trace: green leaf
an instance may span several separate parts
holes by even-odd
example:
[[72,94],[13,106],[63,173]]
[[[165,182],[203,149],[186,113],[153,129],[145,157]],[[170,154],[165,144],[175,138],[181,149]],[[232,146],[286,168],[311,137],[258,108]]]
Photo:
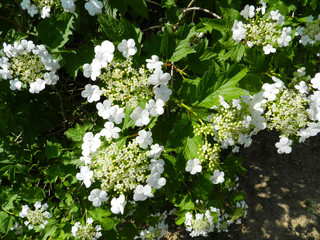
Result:
[[47,221],[49,222],[45,225],[44,232],[45,233],[42,239],[43,240],[47,239],[49,237],[55,232],[58,227],[58,223],[55,219],[51,218]]
[[45,197],[45,192],[40,188],[35,186],[30,188],[28,187],[22,187],[21,190],[21,195],[22,199],[26,201],[31,203],[35,203],[37,201],[42,201]]
[[183,154],[186,160],[191,160],[194,158],[198,157],[198,152],[201,146],[203,145],[202,140],[202,136],[200,135],[194,135],[192,131],[192,135],[187,137],[185,141],[184,140]]
[[13,217],[9,215],[5,212],[1,211],[0,214],[0,233],[6,234],[6,233],[10,231],[10,229],[14,224],[15,220],[14,217]]
[[197,92],[201,90],[198,90],[198,86],[201,79],[200,78],[192,79],[184,78],[186,79],[183,79],[182,85],[178,92],[178,93],[181,97],[181,100],[185,103],[194,105],[198,100],[198,96]]
[[47,155],[48,159],[52,159],[57,158],[61,155],[62,151],[61,149],[63,148],[61,144],[57,142],[55,142],[47,141],[46,148],[46,157]]
[[64,66],[67,72],[71,77],[75,78],[78,74],[78,70],[86,63],[90,63],[92,60],[94,56],[93,46],[90,45],[86,43],[79,45],[79,48],[72,52],[68,53],[62,53],[63,60],[64,62]]
[[124,18],[120,18],[120,20],[119,20],[108,15],[99,15],[98,20],[100,23],[102,29],[107,36],[113,41],[117,43],[121,42],[123,39],[127,39],[132,38],[136,41],[136,46],[139,50],[140,47],[140,43],[142,38],[142,33],[140,29],[135,27],[133,24]]
[[79,142],[82,141],[83,137],[87,131],[92,129],[93,127],[93,123],[89,122],[85,122],[82,126],[78,124],[76,124],[75,128],[70,128],[70,129],[66,131],[66,137],[75,142]]
[[71,29],[72,27],[74,16],[71,14],[65,12],[59,16],[57,20],[53,18],[46,18],[40,21],[40,22],[36,28],[38,33],[38,37],[42,42],[53,50],[58,49],[62,47],[67,43],[69,35],[73,34],[72,33]]
[[160,54],[166,58],[167,59],[169,59],[172,54],[175,47],[175,42],[173,36],[173,31],[171,26],[169,25],[165,25],[160,48]]
[[197,100],[200,101],[201,101],[209,95],[212,91],[214,87],[215,82],[217,81],[217,77],[215,73],[215,69],[214,66],[211,66],[208,71],[204,74],[199,83],[197,89]]
[[181,198],[180,196],[179,198],[175,200],[175,204],[174,205],[179,208],[180,211],[187,210],[192,210],[196,207],[195,206],[191,198],[189,197],[191,196],[186,195]]
[[61,174],[61,170],[60,165],[52,165],[47,169],[45,170],[46,178],[50,183],[53,183],[57,181],[57,179]]
[[[183,142],[190,134],[190,129],[192,135],[192,129],[191,121],[187,119],[184,118],[175,123],[175,124],[173,128],[168,137],[167,146],[168,147],[175,147],[173,148],[181,147],[183,146]],[[190,138],[192,136],[191,134]]]
[[103,229],[107,231],[112,229],[115,225],[115,223],[112,218],[108,217],[109,215],[110,217],[111,213],[109,210],[107,210],[100,208],[95,208],[94,210],[90,211],[89,210],[89,214],[92,218],[100,223]]

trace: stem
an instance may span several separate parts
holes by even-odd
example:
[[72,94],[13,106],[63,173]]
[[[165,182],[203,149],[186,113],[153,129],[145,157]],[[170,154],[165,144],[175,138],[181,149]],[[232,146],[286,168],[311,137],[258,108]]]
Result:
[[144,0],[147,2],[161,7],[161,4],[158,3],[154,1],[150,0]]
[[198,11],[202,11],[211,15],[216,18],[221,19],[221,17],[215,13],[207,9],[202,8],[198,7],[189,7],[191,8],[187,8],[183,10],[183,13],[185,13],[189,11],[197,10]]
[[191,113],[198,118],[198,119],[202,126],[203,124],[204,126],[204,123],[200,117],[199,118],[198,114],[191,110],[195,107],[190,107],[181,102],[179,102],[179,101],[175,99],[176,103],[177,103],[188,110],[189,112],[190,113]]

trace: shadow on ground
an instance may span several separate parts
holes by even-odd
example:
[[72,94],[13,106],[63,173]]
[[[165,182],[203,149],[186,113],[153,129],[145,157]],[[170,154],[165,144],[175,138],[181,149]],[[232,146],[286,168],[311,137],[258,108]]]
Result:
[[244,164],[248,171],[246,177],[241,180],[240,187],[246,194],[246,201],[249,207],[248,211],[248,215],[241,225],[233,228],[227,239],[250,240],[264,239],[283,240],[320,239],[320,186],[320,136],[312,138],[303,143],[299,143],[294,146],[292,153],[288,155],[278,154],[274,144],[279,140],[278,135],[271,132],[264,132],[256,136],[251,147],[247,149],[244,149],[242,153],[245,159]]
[[[279,141],[278,135],[273,132],[262,132],[254,137],[253,143],[249,148],[242,150],[242,156],[244,156],[244,166],[248,171],[246,176],[241,179],[239,188],[245,192],[246,196],[246,201],[249,207],[247,217],[243,219],[242,224],[231,227],[229,233],[221,235],[212,234],[207,239],[232,240],[263,240],[267,239],[276,240],[320,240],[320,136],[311,138],[304,143],[299,143],[294,146],[291,154],[279,155],[274,144]],[[183,227],[178,227],[169,239],[192,239],[183,229]],[[198,237],[197,240],[204,239]]]

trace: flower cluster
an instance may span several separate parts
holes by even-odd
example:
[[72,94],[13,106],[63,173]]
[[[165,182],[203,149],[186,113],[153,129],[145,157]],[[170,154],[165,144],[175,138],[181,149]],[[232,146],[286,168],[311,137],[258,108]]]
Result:
[[20,4],[20,5],[23,10],[27,10],[28,14],[32,17],[33,17],[40,12],[41,18],[45,18],[50,17],[51,8],[53,8],[57,6],[59,6],[60,2],[59,1],[49,0],[44,0],[40,1],[34,0],[23,0]]
[[151,219],[156,218],[157,222],[154,226],[150,226],[146,229],[141,231],[139,235],[140,236],[137,236],[133,239],[152,240],[156,239],[158,240],[162,238],[166,233],[168,230],[168,224],[165,223],[166,217],[167,217],[167,213],[165,212],[161,214],[159,213],[155,214],[151,214]]
[[86,225],[81,225],[81,223],[80,222],[76,222],[72,227],[72,236],[83,240],[95,240],[101,237],[102,235],[100,231],[102,229],[100,225],[96,225],[95,227],[91,224],[94,222],[92,218],[88,218],[86,222]]
[[304,46],[309,44],[312,45],[319,41],[320,41],[320,15],[318,15],[318,19],[317,17],[315,20],[313,16],[308,16],[306,25],[303,27],[298,27],[296,30],[295,35],[300,37],[299,43],[303,44]]
[[20,218],[24,218],[28,219],[23,223],[29,228],[27,229],[32,229],[36,226],[42,228],[40,229],[44,229],[46,224],[49,222],[46,219],[52,218],[50,212],[46,211],[48,207],[48,203],[47,205],[46,203],[42,205],[41,202],[37,202],[34,204],[35,210],[30,210],[29,206],[28,205],[24,205],[22,206],[22,210],[19,214]]
[[[238,224],[241,223],[241,217],[246,217],[248,207],[244,201],[236,202],[236,209],[232,216],[226,213],[223,214],[220,209],[211,206],[202,213],[196,213],[195,216],[190,212],[185,213],[185,222],[186,230],[190,232],[190,237],[195,237],[200,236],[207,237],[209,232],[210,233],[215,231],[219,232],[223,231],[228,232],[228,226],[235,222]],[[202,201],[196,201],[199,205],[199,202],[203,205]]]
[[[227,149],[228,147],[232,147],[234,152],[238,152],[239,148],[237,144],[242,145],[245,147],[249,147],[252,141],[251,137],[259,131],[266,128],[265,118],[262,116],[265,100],[261,94],[257,94],[253,96],[243,96],[238,99],[233,99],[232,104],[227,103],[222,96],[219,96],[220,107],[212,106],[215,112],[208,116],[208,123],[204,123],[201,125],[193,127],[196,135],[204,135],[204,142],[198,153],[201,157],[200,162],[208,162],[208,168],[212,170],[216,169],[215,164],[219,162],[219,158],[221,149]],[[215,142],[211,144],[210,139]]]
[[257,46],[262,46],[264,53],[268,54],[276,52],[276,47],[284,47],[288,46],[292,39],[291,35],[292,31],[291,27],[283,27],[284,23],[284,17],[278,10],[270,12],[269,16],[265,17],[260,16],[265,14],[266,5],[262,0],[262,7],[255,9],[255,7],[253,6],[246,5],[244,9],[240,13],[246,21],[241,21],[235,20],[232,29],[233,34],[232,38],[238,43],[241,42],[245,43],[248,47]]
[[38,93],[44,89],[46,85],[55,85],[59,78],[56,72],[60,67],[58,61],[52,58],[52,57],[46,49],[44,45],[35,45],[32,41],[22,40],[19,42],[15,42],[14,45],[3,43],[3,53],[7,56],[0,58],[0,75],[5,80],[10,80],[10,90],[20,90],[29,86],[29,93]]
[[[95,188],[91,193],[88,199],[93,202],[93,205],[97,207],[107,200],[107,192],[113,195],[120,195],[120,197],[112,199],[111,204],[113,207],[112,212],[116,214],[123,213],[125,202],[124,194],[134,191],[133,200],[138,201],[144,201],[149,197],[153,197],[152,188],[159,189],[166,184],[166,179],[160,176],[164,170],[164,161],[159,158],[163,150],[163,147],[153,143],[151,131],[140,130],[137,137],[125,145],[121,145],[117,142],[112,142],[106,146],[101,144],[100,136],[103,134],[96,134],[95,136],[90,132],[86,133],[82,147],[83,151],[83,155],[81,159],[86,164],[80,167],[80,172],[75,176],[78,180],[83,181],[87,188],[91,186],[92,182],[100,182],[101,191]],[[105,130],[104,128],[101,132]]]

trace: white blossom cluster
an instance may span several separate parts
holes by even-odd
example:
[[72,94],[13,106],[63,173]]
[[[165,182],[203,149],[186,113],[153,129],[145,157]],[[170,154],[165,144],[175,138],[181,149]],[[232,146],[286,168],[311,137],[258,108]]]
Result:
[[29,87],[29,93],[38,93],[44,89],[46,85],[55,85],[59,79],[59,76],[55,73],[60,67],[58,61],[52,58],[52,57],[46,49],[44,45],[36,45],[31,41],[23,40],[16,42],[12,45],[11,44],[3,43],[3,53],[7,56],[0,58],[0,74],[3,80],[10,80],[10,89],[14,91]]
[[[49,223],[47,219],[51,218],[51,213],[47,211],[46,211],[48,207],[48,204],[46,203],[42,205],[41,202],[38,201],[34,204],[35,210],[31,210],[28,205],[23,205],[22,207],[22,211],[18,215],[22,218],[27,218],[24,222],[25,226],[29,227],[28,228],[28,229],[32,229],[35,227],[39,227],[43,229],[44,229],[46,224]],[[21,230],[21,228],[17,226],[17,230]]]
[[169,100],[172,90],[167,86],[171,77],[169,73],[164,73],[161,69],[163,62],[159,61],[158,57],[154,55],[151,59],[147,59],[147,70],[143,66],[138,69],[133,68],[130,56],[134,55],[137,51],[134,39],[124,40],[118,45],[118,49],[127,60],[121,62],[113,61],[115,47],[112,42],[105,40],[102,44],[95,47],[95,56],[91,64],[84,64],[83,67],[85,77],[89,78],[93,81],[99,80],[102,85],[101,90],[98,85],[87,84],[81,94],[89,103],[99,101],[102,95],[109,98],[102,103],[97,103],[98,115],[109,121],[120,124],[125,116],[123,108],[130,107],[134,110],[130,115],[130,119],[134,120],[136,126],[141,127],[149,124],[151,117],[155,117],[164,113],[164,105]]
[[[67,12],[74,13],[76,8],[75,1],[76,0],[21,0],[23,1],[19,4],[23,10],[27,10],[28,14],[32,17],[40,13],[41,17],[41,18],[45,18],[50,17],[50,13],[52,9],[57,8],[61,8],[65,11]],[[102,1],[96,0],[86,0],[84,7],[88,12],[91,16],[97,15],[102,13],[103,5]]]
[[54,8],[55,6],[59,6],[57,1],[53,0],[44,0],[40,1],[30,0],[22,0],[22,1],[20,4],[20,5],[23,10],[27,10],[28,14],[32,17],[40,13],[41,17],[41,18],[45,18],[50,17],[51,8]]
[[167,217],[167,212],[165,212],[161,214],[159,213],[155,214],[151,214],[151,218],[157,218],[158,221],[157,222],[154,226],[150,226],[146,229],[141,231],[140,232],[139,236],[135,236],[134,240],[135,239],[148,240],[153,240],[157,239],[158,240],[160,239],[167,233],[168,229],[168,224],[165,223],[165,221]]
[[73,233],[70,235],[78,239],[87,240],[95,240],[101,237],[102,235],[100,231],[102,229],[100,225],[93,226],[93,222],[94,222],[92,218],[88,218],[85,225],[83,225],[79,222],[75,222],[75,223],[72,227],[71,232]]
[[[220,209],[214,207],[210,207],[206,209],[204,213],[196,213],[194,216],[191,212],[187,212],[185,216],[185,223],[186,229],[191,237],[196,237],[200,236],[207,237],[209,233],[216,231],[219,232],[223,231],[228,233],[228,228],[232,223],[236,222],[237,224],[241,223],[241,217],[245,217],[247,213],[247,209],[248,207],[244,201],[236,202],[236,209],[233,217],[226,213],[223,214]],[[199,203],[197,200],[196,203]]]
[[121,146],[116,142],[112,142],[107,146],[103,145],[100,137],[105,135],[101,133],[109,130],[103,129],[100,133],[95,135],[89,131],[83,138],[82,150],[83,155],[80,159],[85,163],[80,168],[80,172],[75,176],[78,180],[83,182],[88,189],[93,182],[101,182],[100,186],[102,190],[98,189],[92,190],[88,198],[93,204],[93,206],[97,207],[107,200],[107,193],[120,197],[114,197],[111,201],[112,206],[111,211],[115,214],[123,214],[126,203],[125,195],[133,191],[133,201],[143,201],[149,198],[153,197],[152,189],[161,189],[166,183],[166,179],[160,175],[164,172],[164,160],[159,158],[164,148],[158,144],[153,144],[152,134],[151,131],[140,130],[137,137],[125,145]]
[[316,19],[311,15],[306,18],[307,22],[305,26],[299,27],[296,30],[295,35],[300,37],[299,43],[300,43],[305,46],[309,44],[312,45],[319,41],[320,41],[320,14]]
[[253,5],[246,5],[244,9],[239,14],[246,20],[242,21],[235,20],[232,29],[233,34],[232,37],[236,43],[243,42],[249,47],[258,46],[262,46],[263,50],[266,55],[271,53],[275,53],[277,47],[284,47],[288,46],[292,39],[292,31],[291,27],[283,27],[284,23],[284,16],[278,11],[280,10],[271,11],[267,18],[261,16],[264,15],[266,10],[266,3],[261,1],[262,6],[256,9]]

